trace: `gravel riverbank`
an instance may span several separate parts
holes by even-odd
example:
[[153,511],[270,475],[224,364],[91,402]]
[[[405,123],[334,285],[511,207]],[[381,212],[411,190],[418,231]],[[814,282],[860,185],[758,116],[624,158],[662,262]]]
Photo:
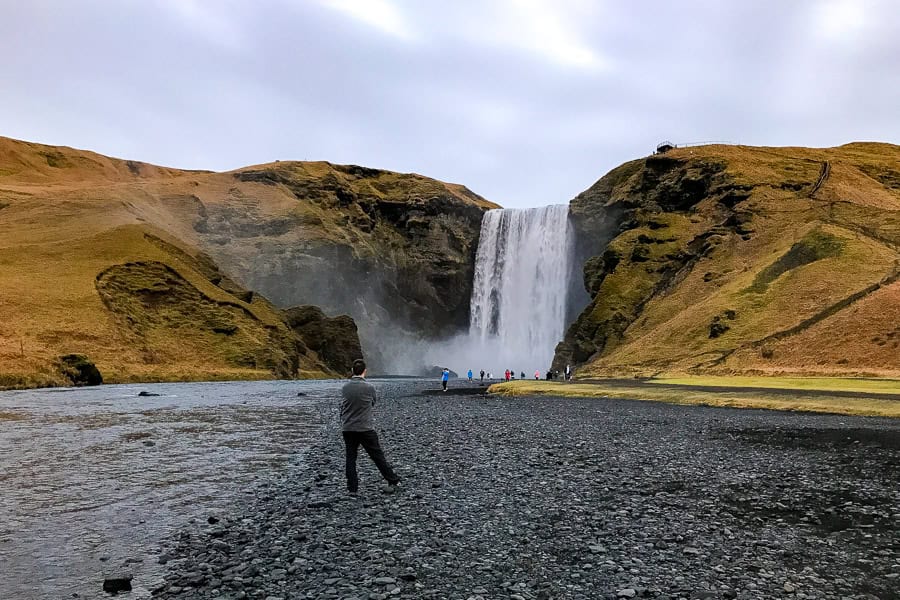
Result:
[[282,479],[270,481],[245,505],[184,530],[162,558],[170,570],[165,584],[154,592],[160,598],[445,598],[450,599],[645,598],[900,598],[900,422],[881,419],[676,406],[648,402],[426,395],[422,381],[377,383],[381,397],[376,418],[386,454],[404,480],[397,495],[381,494],[379,476],[366,456],[360,456],[361,496],[353,500],[344,493],[343,450],[336,421],[325,427],[303,463]]

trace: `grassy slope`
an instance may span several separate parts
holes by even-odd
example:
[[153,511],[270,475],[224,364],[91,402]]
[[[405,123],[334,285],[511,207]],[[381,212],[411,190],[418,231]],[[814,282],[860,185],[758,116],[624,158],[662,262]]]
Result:
[[[693,387],[689,388],[677,385],[660,385],[636,383],[632,386],[597,383],[568,383],[548,381],[519,381],[491,385],[488,392],[509,396],[542,395],[546,396],[656,401],[674,404],[759,409],[816,412],[866,416],[900,417],[900,401],[880,398],[877,393],[900,392],[900,386],[896,380],[892,381],[893,389],[877,388],[863,392],[856,398],[831,397],[816,390],[830,390],[837,386],[832,383],[824,384],[821,388],[817,385],[781,378],[774,387],[797,390],[794,394],[773,393],[737,390],[733,392],[707,391]],[[691,386],[703,386],[702,380],[691,379]],[[851,387],[866,389],[865,382],[859,382]],[[709,385],[720,385],[717,379]]]
[[[60,353],[85,353],[96,362],[107,381],[258,378],[274,376],[267,366],[253,366],[270,330],[284,327],[280,312],[258,295],[249,304],[209,280],[209,266],[194,256],[202,242],[220,244],[251,240],[235,247],[234,260],[244,263],[245,270],[253,268],[255,239],[277,239],[288,246],[342,243],[363,256],[403,255],[408,242],[393,231],[367,231],[370,220],[355,203],[341,204],[334,189],[384,202],[426,201],[438,193],[479,209],[495,207],[460,185],[442,183],[422,176],[340,166],[322,162],[278,162],[219,173],[173,169],[107,157],[88,151],[24,142],[0,137],[0,315],[0,387],[63,384],[54,364]],[[103,305],[94,278],[106,268],[132,261],[156,261],[170,266],[202,295],[175,286],[193,299],[176,310],[154,308],[142,317],[145,322],[129,325]],[[199,304],[211,306],[208,299],[240,305],[253,315],[241,330],[256,331],[255,335],[211,335],[208,327],[189,322],[203,319]],[[300,366],[302,376],[326,375],[314,352],[308,351]],[[137,291],[161,282],[133,282]],[[247,226],[253,233],[233,228],[236,222]],[[297,202],[307,192],[311,201]]]
[[[606,324],[600,332],[614,331],[602,352],[578,371],[579,377],[670,372],[872,374],[887,376],[900,375],[899,283],[889,284],[815,324],[779,339],[766,339],[817,316],[824,310],[896,273],[900,256],[900,147],[883,144],[853,144],[833,149],[765,148],[714,146],[675,150],[669,158],[687,164],[717,162],[725,165],[723,177],[730,185],[745,186],[750,195],[729,210],[720,201],[725,192],[709,194],[688,210],[668,211],[668,226],[650,228],[638,214],[638,226],[618,235],[609,246],[624,258],[604,281],[589,310],[588,322]],[[632,178],[618,181],[607,198],[609,206],[640,195],[641,171],[631,168]],[[814,195],[810,194],[826,160],[831,174]],[[637,245],[645,245],[649,254],[642,263],[628,260]],[[710,338],[710,327],[716,318],[728,328],[718,337]],[[682,264],[670,259],[681,250],[694,258]],[[740,215],[740,226],[721,224],[734,213]],[[678,274],[665,281],[664,269],[674,263]],[[615,335],[615,316],[626,322]],[[638,238],[655,238],[652,243],[639,244]]]
[[[127,225],[63,241],[29,244],[25,247],[7,243],[0,250],[0,302],[5,318],[0,328],[0,385],[18,386],[66,384],[55,368],[55,358],[64,353],[84,353],[94,360],[107,382],[269,378],[274,375],[268,368],[239,365],[232,357],[249,345],[232,336],[213,334],[199,318],[173,327],[150,327],[135,329],[105,307],[95,287],[95,276],[108,267],[134,261],[157,261],[169,265],[204,296],[215,301],[243,306],[254,316],[241,322],[249,330],[251,325],[279,327],[288,334],[273,308],[263,301],[246,303],[211,283],[185,255],[168,252],[146,236],[147,226]],[[307,376],[324,375],[323,367],[313,360],[304,365]],[[139,326],[143,316],[136,311],[132,316]],[[189,312],[192,307],[179,307]]]

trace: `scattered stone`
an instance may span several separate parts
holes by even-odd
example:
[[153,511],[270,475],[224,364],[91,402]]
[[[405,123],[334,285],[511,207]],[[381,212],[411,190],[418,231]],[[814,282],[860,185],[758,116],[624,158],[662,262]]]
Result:
[[120,592],[128,591],[132,591],[132,585],[133,575],[129,574],[120,574],[113,576],[109,576],[104,579],[103,586],[103,590],[108,593],[114,595]]
[[142,391],[138,393],[139,398],[140,397],[155,397],[160,396],[160,394],[146,391]]
[[364,452],[359,459],[360,493],[353,502],[346,501],[342,439],[335,422],[328,422],[289,473],[260,473],[258,488],[239,486],[238,503],[224,525],[190,524],[164,548],[169,555],[167,585],[157,596],[163,600],[267,598],[386,600],[413,598],[633,599],[686,600],[797,598],[835,600],[891,597],[899,579],[900,490],[896,489],[900,422],[850,417],[672,406],[641,402],[449,396],[436,402],[409,389],[429,390],[433,382],[379,383],[382,399],[375,414],[384,451],[403,481],[403,493],[387,496],[377,493],[384,481]]

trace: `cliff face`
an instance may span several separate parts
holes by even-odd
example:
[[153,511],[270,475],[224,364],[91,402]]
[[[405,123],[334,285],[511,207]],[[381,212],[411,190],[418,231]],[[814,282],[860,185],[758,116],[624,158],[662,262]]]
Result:
[[614,170],[572,201],[570,209],[584,263],[584,285],[592,300],[571,326],[557,349],[554,365],[577,364],[580,376],[650,374],[666,371],[709,372],[900,373],[900,332],[896,328],[900,296],[900,147],[884,144],[851,144],[830,149],[709,146],[680,149],[630,162]]
[[[201,186],[193,194],[203,206],[202,217],[193,226],[200,245],[242,283],[271,297],[278,305],[315,304],[332,313],[347,313],[357,318],[364,347],[375,369],[403,369],[397,358],[405,337],[414,339],[447,337],[467,326],[475,255],[483,211],[494,206],[463,187],[447,184],[416,175],[324,163],[279,163],[231,172],[232,184],[224,197],[216,197]],[[259,202],[263,198],[278,198],[277,202]]]
[[[94,153],[0,138],[0,302],[4,317],[0,326],[0,387],[65,383],[59,356],[81,354],[95,363],[106,381],[281,377],[342,376],[361,350],[353,318],[327,316],[347,312],[368,325],[366,352],[390,357],[390,348],[378,348],[379,334],[392,326],[420,337],[446,333],[466,323],[472,264],[483,210],[493,206],[462,187],[420,177],[324,163],[277,163],[226,173],[183,171],[106,157]],[[325,310],[304,315],[299,327],[297,310],[286,314],[280,309],[314,303]]]

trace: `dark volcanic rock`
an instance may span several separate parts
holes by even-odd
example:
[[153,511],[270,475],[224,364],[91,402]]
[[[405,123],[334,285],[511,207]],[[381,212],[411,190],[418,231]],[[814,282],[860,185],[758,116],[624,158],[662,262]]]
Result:
[[[437,366],[433,366],[422,370],[423,371],[419,374],[424,377],[435,378],[441,378],[443,371],[443,367]],[[449,374],[450,378],[458,378],[458,374],[450,369]]]
[[319,307],[306,305],[289,308],[284,311],[286,320],[291,329],[301,338],[306,346],[317,353],[322,361],[331,369],[340,375],[346,375],[350,373],[353,361],[363,357],[356,325],[353,319],[347,315],[328,317]]
[[64,376],[68,378],[74,386],[93,386],[103,384],[103,379],[101,373],[91,360],[87,356],[79,354],[67,354],[59,358],[60,370]]
[[344,491],[342,442],[336,421],[327,426],[294,473],[265,481],[251,501],[235,511],[225,531],[199,524],[189,534],[172,540],[168,553],[181,559],[169,573],[161,598],[265,597],[298,598],[507,598],[575,600],[629,598],[739,598],[747,600],[792,597],[838,599],[895,598],[900,556],[900,492],[897,488],[899,425],[892,420],[676,406],[645,402],[544,398],[504,398],[446,395],[439,399],[423,394],[433,382],[409,381],[377,384],[380,401],[376,418],[382,444],[403,482],[395,495],[380,494],[381,477],[366,456],[360,456],[360,494],[352,498]]
[[106,577],[103,583],[103,590],[108,593],[115,595],[119,592],[131,591],[133,576],[130,574],[117,574],[117,575]]

